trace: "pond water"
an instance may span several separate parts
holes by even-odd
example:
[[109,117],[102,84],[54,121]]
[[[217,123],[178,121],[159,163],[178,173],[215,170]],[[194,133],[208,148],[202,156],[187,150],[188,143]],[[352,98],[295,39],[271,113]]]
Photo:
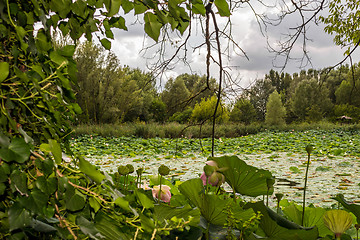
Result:
[[[360,158],[356,157],[351,157],[331,156],[327,155],[322,157],[311,156],[311,160],[309,170],[307,188],[307,204],[312,203],[316,206],[321,206],[328,207],[337,202],[330,198],[337,194],[342,193],[348,201],[360,203]],[[274,193],[283,193],[286,199],[300,203],[302,202],[303,189],[307,158],[307,154],[297,154],[282,152],[275,152],[271,153],[251,154],[236,154],[239,158],[244,160],[247,164],[270,171],[277,180]],[[144,175],[153,175],[157,174],[157,169],[161,164],[165,164],[171,169],[170,176],[183,181],[200,176],[207,158],[201,155],[190,154],[186,157],[176,158],[170,155],[160,155],[156,156],[142,155],[131,157],[117,157],[113,155],[93,156],[88,156],[87,159],[94,164],[98,166],[103,170],[109,172],[116,172],[118,165],[131,164],[136,168],[143,167],[146,171]],[[276,201],[272,195],[270,202],[273,206]]]

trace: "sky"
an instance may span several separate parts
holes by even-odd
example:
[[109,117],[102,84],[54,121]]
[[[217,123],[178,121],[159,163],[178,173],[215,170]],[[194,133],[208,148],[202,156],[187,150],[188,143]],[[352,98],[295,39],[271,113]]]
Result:
[[[311,63],[307,64],[302,64],[297,60],[289,60],[283,70],[284,63],[283,59],[275,58],[275,54],[268,51],[267,43],[276,48],[276,43],[284,38],[287,33],[291,32],[290,28],[295,26],[301,22],[299,14],[288,15],[280,26],[268,26],[266,33],[262,34],[254,14],[249,7],[243,7],[232,13],[231,19],[233,39],[241,48],[245,52],[249,59],[243,56],[239,50],[230,49],[229,53],[229,58],[225,57],[223,60],[225,66],[233,80],[242,87],[247,88],[257,79],[261,79],[272,69],[291,73],[298,72],[302,69],[308,69],[310,68],[319,69],[335,65],[344,58],[343,52],[346,51],[333,43],[333,37],[324,32],[324,25],[309,24],[306,29],[307,33],[307,48],[308,54],[311,59]],[[119,57],[121,64],[140,69],[145,71],[149,71],[148,66],[155,62],[157,59],[154,54],[158,48],[156,46],[151,48],[145,52],[144,48],[154,45],[154,41],[144,35],[144,27],[141,19],[136,19],[131,12],[124,16],[128,27],[128,31],[119,30],[115,30],[115,38],[112,42],[112,46],[111,50]],[[193,22],[192,27],[192,35],[188,43],[187,59],[190,65],[186,65],[181,62],[175,62],[171,69],[164,72],[161,79],[162,87],[169,77],[175,77],[183,73],[195,73],[201,75],[206,74],[206,67],[205,63],[206,49],[204,45],[200,47],[204,40],[199,22]],[[269,16],[275,18],[279,12],[278,8],[268,8],[258,5],[253,5],[259,14],[264,12]],[[295,45],[290,55],[295,58],[300,58],[303,56],[302,47],[302,38]],[[219,75],[217,65],[212,62],[211,69],[211,75],[217,79]],[[218,26],[222,26],[226,23],[227,18],[217,16]],[[167,53],[162,56],[169,57],[175,50],[166,44]],[[182,38],[177,35],[172,35],[172,40],[180,40],[185,38],[187,31]],[[360,54],[355,52],[352,61],[357,62],[360,58]],[[221,43],[221,48],[225,49],[227,44],[223,39]],[[326,15],[326,11],[322,14]]]

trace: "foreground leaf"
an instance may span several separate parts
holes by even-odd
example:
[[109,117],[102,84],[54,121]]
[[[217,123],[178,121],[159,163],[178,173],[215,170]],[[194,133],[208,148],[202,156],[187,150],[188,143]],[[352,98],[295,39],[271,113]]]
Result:
[[254,203],[249,203],[245,205],[245,208],[252,208],[255,212],[260,211],[263,216],[260,222],[260,226],[265,234],[265,239],[278,240],[313,240],[317,239],[319,235],[317,227],[309,228],[305,228],[295,223],[291,222],[284,218],[265,206],[263,202],[258,202]]
[[79,160],[79,165],[80,171],[88,176],[94,181],[98,184],[100,184],[105,177],[100,171],[96,169],[96,167],[82,157],[80,155]]
[[234,188],[236,192],[241,193],[239,194],[255,197],[261,195],[272,194],[273,190],[268,191],[267,179],[272,179],[273,177],[270,171],[265,170],[261,169],[248,165],[244,161],[240,159],[236,156],[225,156],[221,157],[211,157],[207,160],[212,160],[216,162],[219,168],[227,169],[222,172],[225,177],[227,182]]

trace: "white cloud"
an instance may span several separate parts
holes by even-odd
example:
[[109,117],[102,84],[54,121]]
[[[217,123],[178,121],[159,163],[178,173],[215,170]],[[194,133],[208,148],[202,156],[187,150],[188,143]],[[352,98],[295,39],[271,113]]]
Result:
[[[252,81],[257,78],[261,78],[273,68],[274,54],[270,54],[267,49],[266,39],[261,33],[253,13],[248,7],[243,7],[237,12],[232,14],[231,18],[232,22],[232,34],[236,43],[244,50],[249,58],[249,61],[242,55],[240,50],[235,50],[231,47],[229,53],[231,60],[224,59],[224,63],[232,69],[231,75],[241,78],[241,84],[245,87]],[[144,26],[141,24],[130,25],[137,19],[129,13],[126,18],[129,31],[115,31],[115,39],[112,44],[112,49],[120,59],[122,65],[127,65],[145,70],[148,63],[156,61],[154,57],[155,49],[150,49],[146,55],[149,59],[144,59],[140,53],[143,47],[154,44],[153,40],[146,38],[144,41]],[[312,67],[318,69],[334,65],[343,58],[343,50],[333,44],[332,37],[326,34],[323,30],[323,26],[312,24],[307,29],[307,37],[312,40],[307,42],[307,49],[313,65],[306,68]],[[201,45],[204,41],[200,25],[194,22],[192,28],[193,35],[190,40],[187,55],[192,71],[201,75],[206,73],[206,49],[205,45],[193,51],[193,47]],[[289,26],[296,26],[300,21],[299,15],[288,15],[283,23],[276,27],[270,26],[267,30],[267,35],[270,43],[274,44],[281,39],[285,39],[283,34],[289,33]],[[175,76],[182,73],[190,73],[189,67],[179,61],[164,75],[166,78]],[[291,73],[298,72],[301,64],[297,61],[290,61],[283,71]],[[295,58],[301,58],[302,54],[302,42],[300,39],[294,46],[291,56]],[[216,65],[212,63],[211,72],[215,78],[218,76],[218,70]],[[176,49],[166,45],[168,51],[166,57],[168,58],[174,53]],[[278,9],[273,8],[268,11],[274,17],[279,13]],[[226,22],[226,18],[218,18],[218,22],[221,27]],[[354,63],[360,60],[359,54],[355,54],[353,58]],[[257,6],[260,12],[264,10],[264,6]],[[222,42],[221,48],[226,49],[226,43]],[[274,64],[282,66],[283,62],[279,61]],[[173,35],[173,40],[179,36]],[[180,54],[184,54],[181,50]]]

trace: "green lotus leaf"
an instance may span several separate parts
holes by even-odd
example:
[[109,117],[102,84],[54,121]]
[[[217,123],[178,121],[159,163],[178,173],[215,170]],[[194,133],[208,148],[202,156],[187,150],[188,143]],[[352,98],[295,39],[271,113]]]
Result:
[[222,157],[211,157],[207,160],[212,160],[217,162],[219,168],[228,168],[223,173],[225,177],[227,182],[235,189],[235,191],[243,195],[246,195],[254,197],[261,195],[272,194],[274,188],[270,187],[270,192],[268,188],[269,179],[273,179],[273,175],[269,171],[261,169],[248,165],[242,160],[235,156],[224,156]]
[[346,211],[345,210],[333,209],[335,210],[330,210],[325,213],[323,217],[324,222],[327,227],[336,235],[334,236],[339,236],[347,230],[352,226],[353,220],[352,216]]

